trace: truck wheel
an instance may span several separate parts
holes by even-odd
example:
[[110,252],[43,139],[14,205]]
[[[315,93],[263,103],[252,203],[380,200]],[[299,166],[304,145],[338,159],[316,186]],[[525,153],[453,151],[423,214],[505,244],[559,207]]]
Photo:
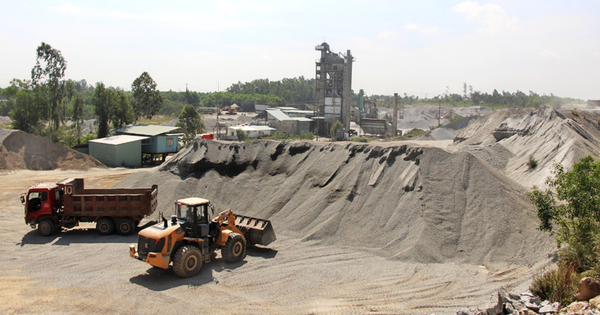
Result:
[[39,223],[38,224],[38,231],[40,235],[45,236],[49,236],[55,233],[55,226],[53,222],[50,220],[44,220]]
[[135,229],[135,227],[133,221],[127,218],[122,218],[124,219],[119,220],[116,227],[117,231],[120,235],[128,235],[133,233]]
[[188,277],[194,276],[198,274],[202,266],[202,256],[199,249],[196,246],[187,245],[179,248],[176,253],[173,260],[173,270],[178,276],[183,278]]
[[97,232],[101,235],[109,235],[113,233],[115,228],[114,221],[110,218],[102,218],[97,221],[96,228]]
[[242,260],[246,255],[246,243],[242,235],[235,233],[230,233],[227,241],[225,245],[221,250],[222,256],[226,262],[231,263],[237,262]]

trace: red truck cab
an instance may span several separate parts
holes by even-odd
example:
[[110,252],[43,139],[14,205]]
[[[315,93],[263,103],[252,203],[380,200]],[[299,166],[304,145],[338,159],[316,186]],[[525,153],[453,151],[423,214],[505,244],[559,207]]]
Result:
[[63,193],[56,183],[40,183],[31,187],[29,191],[21,196],[21,201],[25,206],[25,220],[27,224],[35,225],[39,218],[46,215],[55,215],[57,211],[62,205],[62,197]]
[[210,133],[204,133],[206,134],[201,134],[196,136],[196,139],[201,139],[214,140],[214,134]]

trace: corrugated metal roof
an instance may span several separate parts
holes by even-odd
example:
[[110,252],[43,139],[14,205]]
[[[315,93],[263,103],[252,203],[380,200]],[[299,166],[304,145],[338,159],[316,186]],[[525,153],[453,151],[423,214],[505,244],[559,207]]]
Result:
[[266,109],[267,113],[274,117],[276,119],[280,121],[290,120],[292,119],[280,110],[276,109]]
[[172,133],[177,130],[182,129],[179,127],[166,126],[156,125],[129,125],[119,128],[113,129],[113,132],[117,133],[126,134],[140,135],[145,136],[155,136],[168,133]]
[[118,136],[114,136],[92,140],[88,142],[116,145],[133,142],[136,141],[141,141],[145,139],[149,139],[149,137],[140,136],[124,135],[116,135]]
[[278,129],[267,126],[258,126],[252,125],[250,126],[238,126],[228,127],[231,129],[239,129],[247,131],[274,131]]
[[312,121],[312,119],[303,117],[291,117],[292,120],[294,120],[306,122],[308,121],[308,122]]

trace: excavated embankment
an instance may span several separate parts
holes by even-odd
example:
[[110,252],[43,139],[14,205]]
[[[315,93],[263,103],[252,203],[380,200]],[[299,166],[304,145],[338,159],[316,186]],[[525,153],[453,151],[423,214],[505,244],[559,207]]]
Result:
[[154,172],[134,174],[118,185],[125,186],[159,184],[160,210],[170,212],[175,198],[198,196],[212,200],[218,209],[232,208],[236,213],[272,219],[276,233],[333,246],[345,246],[367,250],[383,256],[423,263],[441,263],[450,262],[476,264],[505,263],[530,264],[539,261],[555,248],[549,236],[536,230],[537,222],[531,206],[526,200],[522,187],[482,160],[467,152],[450,153],[442,149],[404,145],[384,147],[369,144],[259,141],[243,143],[233,143],[199,140],[186,147]]

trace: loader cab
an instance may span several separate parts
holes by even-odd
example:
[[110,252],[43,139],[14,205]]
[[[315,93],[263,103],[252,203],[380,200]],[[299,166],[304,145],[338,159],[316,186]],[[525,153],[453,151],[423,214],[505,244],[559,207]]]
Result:
[[175,202],[175,212],[172,218],[172,223],[181,225],[184,229],[186,236],[199,238],[203,238],[209,236],[214,228],[211,229],[211,222],[209,213],[209,209],[213,212],[213,207],[209,200],[201,198],[194,197],[190,198],[181,199]]

